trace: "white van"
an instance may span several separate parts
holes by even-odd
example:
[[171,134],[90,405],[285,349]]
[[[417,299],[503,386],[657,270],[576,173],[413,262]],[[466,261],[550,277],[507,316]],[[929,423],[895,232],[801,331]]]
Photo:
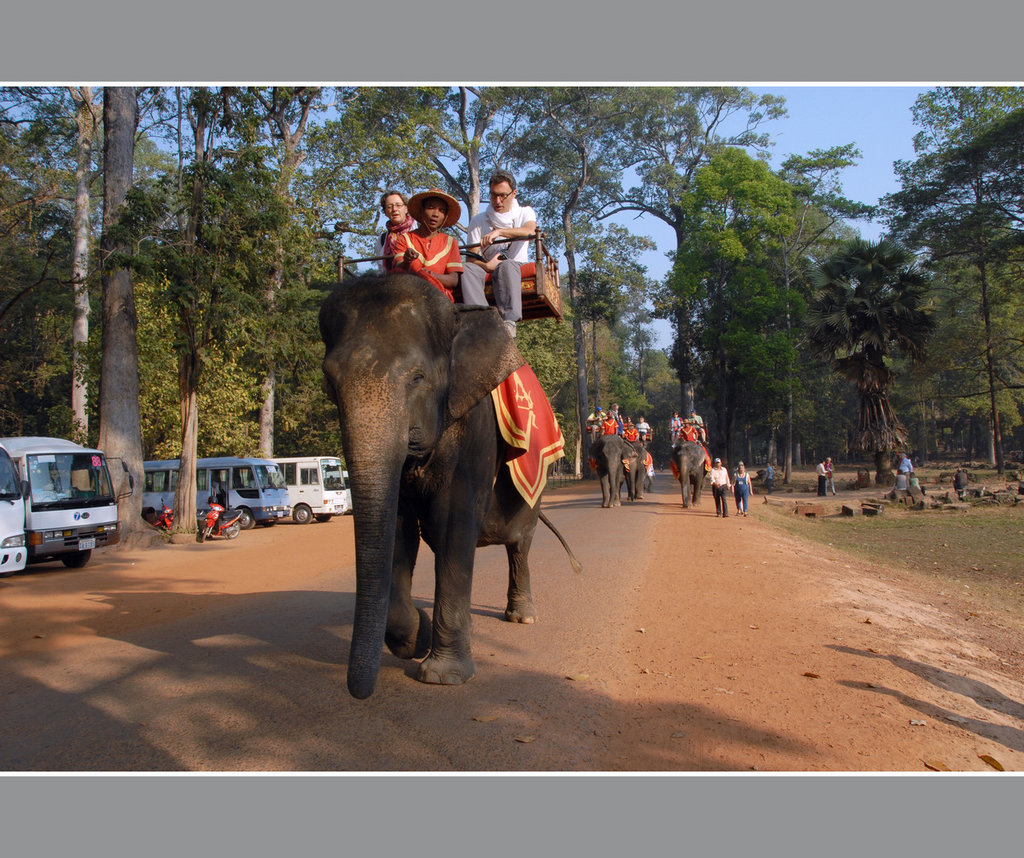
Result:
[[25,546],[25,507],[21,489],[21,482],[10,456],[4,448],[0,447],[0,577],[5,577],[25,568],[27,561],[27,550]]
[[284,478],[288,490],[293,520],[301,524],[309,523],[314,517],[319,521],[327,521],[333,516],[345,514],[352,511],[352,497],[346,481],[341,459],[334,456],[308,456],[275,458]]
[[94,548],[115,545],[120,539],[117,502],[104,455],[100,450],[81,446],[65,439],[42,437],[0,438],[0,444],[8,453],[26,490],[23,494],[25,507],[24,531],[29,563],[58,559],[71,568],[79,568],[87,563]]

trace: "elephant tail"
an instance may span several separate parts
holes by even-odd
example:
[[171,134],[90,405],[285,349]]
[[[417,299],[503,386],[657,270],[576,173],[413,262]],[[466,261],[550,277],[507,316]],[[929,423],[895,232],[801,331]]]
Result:
[[540,519],[552,532],[561,543],[567,553],[574,571],[578,574],[582,572],[582,566],[575,556],[572,550],[564,538],[555,526],[547,517],[542,510],[538,510],[538,514]]

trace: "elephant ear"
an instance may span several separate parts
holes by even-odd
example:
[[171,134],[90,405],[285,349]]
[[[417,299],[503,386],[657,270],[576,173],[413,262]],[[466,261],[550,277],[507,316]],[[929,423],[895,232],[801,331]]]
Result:
[[526,363],[506,329],[498,312],[492,307],[456,305],[456,326],[451,349],[450,384],[448,407],[449,418],[453,421],[459,419],[517,369]]

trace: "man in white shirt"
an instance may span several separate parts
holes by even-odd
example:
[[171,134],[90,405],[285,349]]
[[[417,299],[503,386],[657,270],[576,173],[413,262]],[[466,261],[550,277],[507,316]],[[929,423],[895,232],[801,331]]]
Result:
[[728,509],[727,494],[732,485],[728,470],[722,464],[722,460],[716,457],[710,472],[711,484],[716,507],[716,517],[728,517]]
[[646,422],[645,418],[642,414],[638,422],[635,424],[640,437],[641,443],[646,444],[651,435],[651,426]]
[[528,242],[524,240],[494,244],[497,239],[525,239],[535,234],[537,227],[536,214],[532,208],[518,204],[515,178],[508,171],[498,170],[489,179],[490,206],[469,221],[467,243],[471,247],[478,243],[481,260],[467,257],[461,280],[463,303],[486,306],[485,281],[487,273],[491,274],[495,304],[511,336],[515,338],[516,322],[522,318],[522,289],[521,266],[528,261]]

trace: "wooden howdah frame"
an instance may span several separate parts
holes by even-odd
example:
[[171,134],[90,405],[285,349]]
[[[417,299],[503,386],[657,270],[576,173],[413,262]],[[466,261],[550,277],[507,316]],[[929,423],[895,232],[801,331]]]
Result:
[[[538,230],[533,240],[533,262],[523,264],[522,291],[522,321],[552,318],[562,321],[562,301],[558,263],[547,249],[543,241],[543,234]],[[489,305],[494,306],[494,298],[490,275],[488,275],[485,285],[485,292]],[[456,303],[462,303],[461,284],[453,290]]]
[[[561,322],[563,318],[558,262],[545,246],[542,233],[539,229],[530,240],[533,245],[533,261],[522,265],[522,320],[553,318]],[[384,257],[371,257],[360,259],[347,259],[340,254],[337,263],[339,284],[344,278],[347,264],[381,261]],[[485,294],[490,306],[494,306],[493,289],[489,273],[485,282]],[[461,283],[452,290],[455,303],[462,303]]]

